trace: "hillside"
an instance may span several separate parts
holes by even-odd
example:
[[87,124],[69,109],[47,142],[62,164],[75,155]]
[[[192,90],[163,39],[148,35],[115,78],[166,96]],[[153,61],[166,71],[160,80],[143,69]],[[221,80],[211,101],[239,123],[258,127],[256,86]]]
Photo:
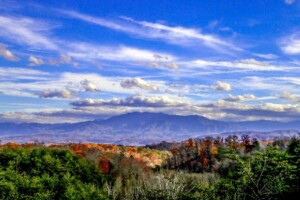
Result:
[[[62,142],[93,142],[106,143],[127,144],[140,145],[163,141],[183,140],[188,138],[216,134],[238,132],[243,133],[248,132],[252,133],[258,138],[265,138],[279,136],[289,136],[298,135],[297,131],[290,130],[300,130],[300,122],[294,122],[260,121],[226,122],[218,121],[195,115],[185,116],[162,114],[164,113],[134,112],[132,113],[115,116],[105,120],[98,120],[75,123],[53,124],[23,123],[19,124],[15,123],[0,123],[0,139],[3,141],[27,142],[36,140],[53,143]],[[279,130],[288,130],[286,131],[277,131]]]

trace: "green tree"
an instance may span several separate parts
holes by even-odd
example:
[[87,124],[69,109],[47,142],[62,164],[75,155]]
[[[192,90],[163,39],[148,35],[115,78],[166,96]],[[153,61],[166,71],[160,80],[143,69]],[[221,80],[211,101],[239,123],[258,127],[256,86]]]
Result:
[[74,199],[108,199],[107,195],[103,192],[102,187],[105,179],[101,174],[95,163],[90,162],[69,151],[45,148],[28,149],[22,148],[17,149],[5,148],[0,151],[0,195],[1,199]]

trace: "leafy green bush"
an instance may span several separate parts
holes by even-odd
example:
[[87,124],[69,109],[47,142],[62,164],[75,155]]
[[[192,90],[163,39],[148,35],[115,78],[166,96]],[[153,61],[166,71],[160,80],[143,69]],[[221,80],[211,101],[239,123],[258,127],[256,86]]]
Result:
[[275,146],[269,146],[264,153],[257,151],[251,156],[241,156],[234,153],[229,153],[226,155],[232,162],[227,171],[227,174],[223,174],[222,181],[217,186],[218,193],[222,196],[222,199],[226,199],[229,194],[232,198],[255,199],[263,199],[268,198],[275,199],[279,199],[296,191],[299,186],[294,183],[296,176],[297,167],[294,163],[290,162],[291,156],[287,151],[278,150],[280,149]]
[[0,198],[3,199],[82,199],[107,199],[107,197],[102,190],[103,183],[105,179],[99,172],[94,163],[89,162],[82,158],[66,150],[60,150],[45,148],[28,149],[22,148],[17,149],[5,148],[0,151]]
[[196,199],[266,199],[296,199],[300,192],[299,190],[300,184],[299,180],[300,178],[300,139],[293,139],[286,150],[282,150],[278,145],[269,145],[265,151],[256,151],[251,155],[240,155],[230,149],[221,149],[219,156],[221,165],[220,163],[217,171],[220,175],[220,179],[217,182],[209,184],[199,184],[190,191],[184,192],[179,199],[191,200]]

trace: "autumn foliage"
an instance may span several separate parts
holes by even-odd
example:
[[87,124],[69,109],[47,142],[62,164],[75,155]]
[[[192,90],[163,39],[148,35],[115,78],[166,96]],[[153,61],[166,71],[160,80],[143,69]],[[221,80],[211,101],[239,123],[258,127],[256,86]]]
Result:
[[71,143],[46,145],[38,142],[25,144],[9,143],[0,145],[0,199],[24,199],[38,195],[43,199],[55,199],[59,197],[63,199],[90,199],[184,199],[269,199],[281,199],[285,197],[290,200],[294,195],[299,193],[299,163],[300,139],[268,141],[259,141],[246,135],[239,137],[235,135],[231,135],[225,138],[217,137],[210,137],[190,139],[182,142],[166,142],[140,147],[90,143]]

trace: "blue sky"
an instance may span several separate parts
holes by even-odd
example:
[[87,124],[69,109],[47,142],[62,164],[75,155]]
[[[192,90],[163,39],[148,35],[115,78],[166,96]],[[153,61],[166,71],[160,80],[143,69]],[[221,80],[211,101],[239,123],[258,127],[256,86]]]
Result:
[[300,14],[300,2],[296,0],[259,0],[229,1],[225,0],[199,1],[169,1],[165,0],[133,1],[25,1],[0,1],[0,121],[53,123],[64,122],[76,122],[104,118],[124,113],[137,111],[162,112],[171,114],[188,115],[194,114],[225,121],[262,120],[271,120],[288,121],[300,119],[300,28],[299,24]]

